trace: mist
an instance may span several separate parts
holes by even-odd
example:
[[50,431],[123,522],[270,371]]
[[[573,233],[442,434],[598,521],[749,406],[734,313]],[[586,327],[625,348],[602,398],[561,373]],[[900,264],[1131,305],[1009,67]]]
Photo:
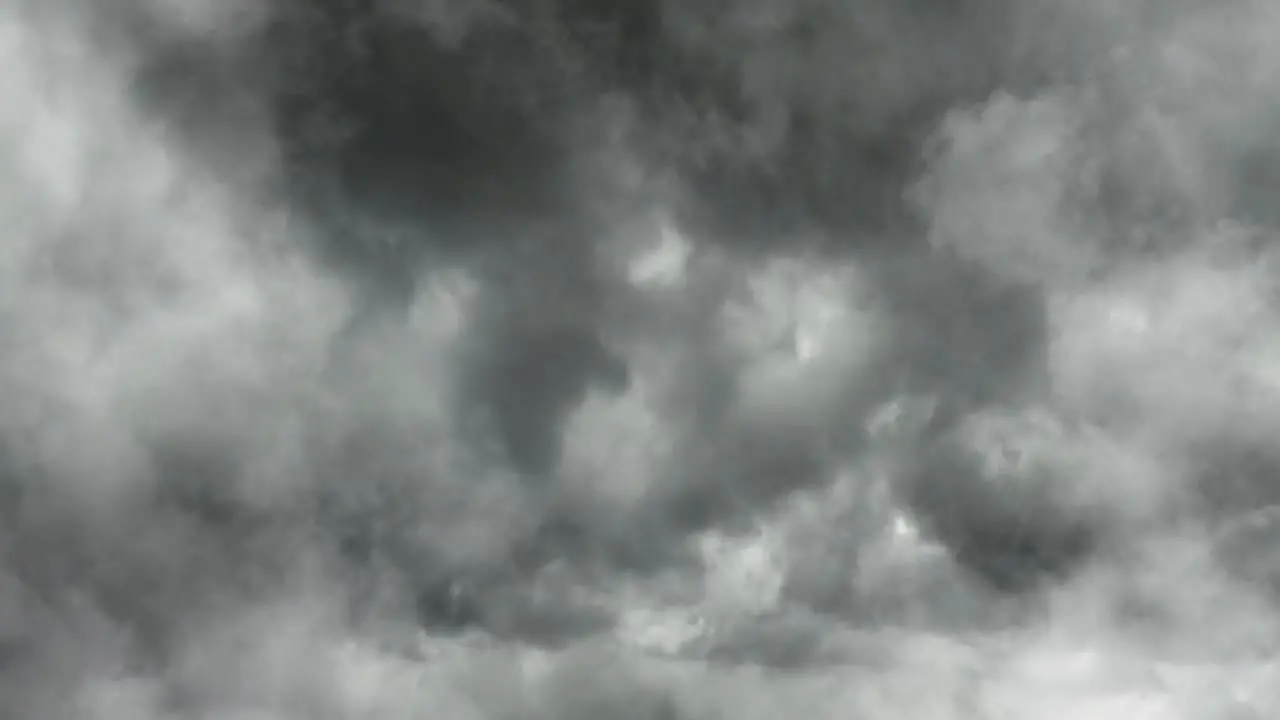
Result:
[[817,718],[1266,718],[1280,709],[1280,316],[1276,284],[1280,121],[1280,15],[1267,2],[762,0],[584,2],[576,0],[132,0],[114,3],[18,0],[0,6],[0,716],[7,718],[390,718],[703,720],[804,715]]

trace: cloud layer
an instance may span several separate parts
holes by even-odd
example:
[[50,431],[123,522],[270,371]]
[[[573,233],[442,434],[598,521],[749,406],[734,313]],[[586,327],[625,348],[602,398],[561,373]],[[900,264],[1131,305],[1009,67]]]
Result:
[[1280,416],[1272,193],[1280,186],[1271,103],[1280,17],[1264,2],[814,2],[616,3],[417,0],[134,3],[17,2],[0,9],[0,392],[0,716],[93,718],[656,718],[773,717],[1191,718],[1268,717],[1277,707],[1276,434]]

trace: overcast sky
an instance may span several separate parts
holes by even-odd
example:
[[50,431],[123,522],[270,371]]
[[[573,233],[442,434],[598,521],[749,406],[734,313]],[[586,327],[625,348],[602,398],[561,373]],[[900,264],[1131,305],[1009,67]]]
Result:
[[13,0],[0,6],[0,716],[7,718],[435,718],[692,720],[759,717],[1205,720],[1272,717],[1280,708],[1280,339],[1274,192],[1280,189],[1280,16],[1266,0],[963,0],[719,0],[712,2],[516,0]]

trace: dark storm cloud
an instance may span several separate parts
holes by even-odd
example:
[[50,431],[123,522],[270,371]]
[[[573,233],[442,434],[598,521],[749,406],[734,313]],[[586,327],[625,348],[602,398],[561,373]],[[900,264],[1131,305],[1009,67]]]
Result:
[[[1266,555],[1277,420],[1270,207],[1274,20],[1264,4],[929,2],[290,0],[261,4],[141,0],[116,6],[20,3],[0,12],[0,167],[6,228],[0,286],[0,715],[26,717],[400,716],[421,710],[447,717],[694,717],[792,711],[930,716],[962,703],[1038,718],[1047,692],[1065,693],[1062,711],[1099,716],[1124,663],[1155,667],[1166,652],[1225,654],[1275,638]],[[1159,718],[1182,712],[1165,687],[1145,706]],[[1101,665],[1068,661],[1092,643],[1109,648]]]

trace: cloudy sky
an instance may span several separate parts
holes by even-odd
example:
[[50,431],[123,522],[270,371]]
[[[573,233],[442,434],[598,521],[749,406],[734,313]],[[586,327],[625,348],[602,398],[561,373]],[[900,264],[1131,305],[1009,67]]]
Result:
[[22,720],[299,719],[710,720],[778,717],[1020,720],[1272,718],[1280,709],[1280,269],[1280,150],[1280,12],[1266,0],[627,0],[11,0],[0,7],[0,717]]

